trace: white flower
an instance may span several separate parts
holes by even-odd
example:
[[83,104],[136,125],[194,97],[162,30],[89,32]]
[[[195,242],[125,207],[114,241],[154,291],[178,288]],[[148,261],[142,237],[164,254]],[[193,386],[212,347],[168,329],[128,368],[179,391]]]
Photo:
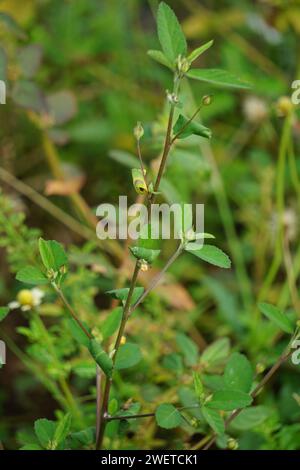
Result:
[[19,308],[23,311],[28,311],[32,309],[34,307],[36,307],[40,305],[43,297],[44,297],[44,292],[37,288],[34,288],[30,290],[28,289],[22,289],[22,290],[18,292],[16,300],[9,303],[8,306],[11,309],[15,309]]
[[243,104],[243,111],[246,118],[249,122],[258,123],[262,121],[267,117],[268,111],[266,103],[261,99],[255,96],[248,96],[245,100]]

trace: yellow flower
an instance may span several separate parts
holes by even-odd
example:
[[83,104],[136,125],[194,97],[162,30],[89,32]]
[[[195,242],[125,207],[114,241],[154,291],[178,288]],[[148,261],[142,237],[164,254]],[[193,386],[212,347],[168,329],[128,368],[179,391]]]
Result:
[[14,309],[19,308],[23,311],[27,311],[33,309],[31,308],[39,306],[44,295],[44,294],[41,290],[37,288],[34,288],[30,290],[28,289],[23,289],[19,291],[17,295],[16,300],[9,303],[8,306],[10,309]]

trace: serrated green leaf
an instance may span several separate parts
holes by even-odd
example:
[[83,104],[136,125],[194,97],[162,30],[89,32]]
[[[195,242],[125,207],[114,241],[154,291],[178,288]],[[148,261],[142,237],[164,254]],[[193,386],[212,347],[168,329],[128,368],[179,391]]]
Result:
[[41,238],[39,240],[39,249],[40,253],[43,263],[47,270],[51,270],[58,271],[62,266],[66,265],[68,260],[65,252],[61,244],[54,240],[45,240]]
[[120,347],[117,353],[116,358],[115,365],[115,369],[119,370],[124,369],[135,366],[135,365],[139,363],[142,358],[141,352],[139,347],[137,344],[131,343],[128,342]]
[[253,378],[253,372],[252,367],[248,359],[242,354],[235,352],[230,357],[226,365],[224,373],[224,384],[226,388],[233,390],[238,390],[248,393],[251,389]]
[[172,64],[168,59],[163,53],[162,51],[158,50],[148,50],[147,53],[152,59],[163,65],[172,70],[174,70],[174,66]]
[[190,78],[209,83],[213,85],[226,87],[246,89],[252,88],[250,84],[240,79],[234,75],[229,72],[223,70],[217,69],[190,69],[186,75]]
[[154,250],[146,248],[136,246],[134,247],[130,247],[130,250],[135,258],[138,259],[142,259],[146,261],[147,263],[152,264],[159,254],[161,250]]
[[244,392],[235,390],[222,390],[220,391],[216,391],[213,395],[212,399],[208,402],[206,406],[210,408],[227,411],[230,411],[248,406],[252,403],[253,399],[250,395]]
[[113,366],[113,362],[109,355],[105,352],[100,344],[97,340],[93,339],[91,339],[89,343],[89,350],[92,356],[96,362],[103,371],[105,375],[110,376],[112,372]]
[[292,334],[294,330],[293,324],[290,320],[280,309],[275,306],[271,304],[265,303],[259,303],[258,306],[260,310],[268,319],[272,321],[282,330],[287,333],[288,333]]
[[191,63],[195,60],[208,49],[213,45],[214,41],[212,40],[210,40],[210,41],[197,48],[189,54],[188,59],[189,62]]
[[184,249],[202,260],[219,267],[224,268],[230,268],[231,264],[230,258],[222,250],[215,246],[211,245],[204,245],[199,249],[197,249],[197,244],[189,243]]
[[220,435],[224,434],[225,430],[225,427],[224,422],[218,411],[212,409],[205,406],[204,405],[201,409],[204,418],[212,429],[213,429],[216,434]]
[[53,439],[56,447],[58,445],[65,440],[70,431],[72,421],[72,417],[70,413],[67,413],[57,425],[56,428]]
[[180,412],[171,404],[169,404],[165,403],[158,406],[157,411],[156,409],[155,415],[156,421],[159,426],[166,429],[171,429],[176,427],[180,425],[182,420]]
[[180,55],[186,55],[187,51],[187,46],[185,37],[182,31],[181,27],[175,14],[171,8],[165,3],[161,2],[158,9],[157,20],[157,28],[159,40],[163,51],[168,60],[175,64],[176,58]]
[[108,338],[114,334],[120,324],[123,312],[123,310],[121,307],[117,307],[111,311],[101,326],[100,331],[104,340]]
[[54,435],[56,427],[56,426],[55,422],[42,418],[44,419],[39,419],[34,423],[34,427],[35,433],[39,441],[43,448],[47,449],[48,448],[49,449],[53,440]]
[[18,271],[16,275],[16,279],[21,282],[36,285],[41,285],[46,284],[49,282],[45,275],[38,269],[32,266],[26,266]]
[[4,320],[10,311],[11,310],[7,307],[0,307],[0,321]]
[[189,119],[181,114],[180,114],[173,128],[173,132],[175,135],[178,134],[178,139],[183,139],[188,137],[192,135],[195,135],[210,139],[212,135],[212,133],[210,129],[204,126],[197,122],[193,121],[188,123]]

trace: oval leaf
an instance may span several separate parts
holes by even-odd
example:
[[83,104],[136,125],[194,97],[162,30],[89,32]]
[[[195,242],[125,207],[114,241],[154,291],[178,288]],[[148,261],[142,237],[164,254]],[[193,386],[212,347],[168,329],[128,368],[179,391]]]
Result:
[[159,40],[163,51],[165,55],[173,64],[179,55],[185,55],[187,51],[187,47],[186,40],[176,16],[172,9],[165,3],[161,2],[158,9],[157,20],[157,28]]
[[38,269],[32,266],[27,266],[18,271],[16,275],[16,279],[21,282],[22,282],[35,285],[40,285],[47,284],[48,280],[44,274]]
[[245,392],[249,392],[251,388],[253,380],[253,372],[252,367],[250,363],[246,357],[242,354],[236,352],[231,355],[226,365],[224,373],[224,383],[227,388],[234,390],[239,390]]
[[115,364],[115,369],[119,370],[124,369],[135,366],[141,359],[142,357],[141,352],[138,345],[133,343],[127,343],[122,346],[119,349],[117,353]]
[[43,263],[47,270],[51,270],[58,271],[62,266],[67,264],[68,259],[66,254],[61,244],[54,240],[45,240],[41,238],[39,240],[39,249],[40,253]]
[[171,429],[176,427],[180,425],[181,423],[181,415],[177,409],[171,404],[161,404],[157,409],[155,413],[155,417],[158,425],[163,428],[167,429]]
[[189,243],[185,249],[189,252],[201,259],[209,263],[222,268],[230,268],[231,264],[230,258],[222,250],[215,246],[211,245],[204,245],[199,249],[197,249],[197,244],[193,243]]
[[253,399],[250,395],[240,391],[234,390],[224,390],[220,391],[216,391],[213,395],[212,400],[207,403],[207,407],[227,411],[231,411],[236,409],[243,408],[250,405]]
[[250,84],[242,80],[230,73],[226,71],[218,69],[192,69],[187,72],[187,77],[208,83],[213,85],[226,87],[246,89],[252,88]]
[[224,434],[225,430],[225,427],[224,422],[218,411],[209,408],[205,406],[204,405],[201,409],[204,418],[212,429],[216,432],[215,433],[219,435]]

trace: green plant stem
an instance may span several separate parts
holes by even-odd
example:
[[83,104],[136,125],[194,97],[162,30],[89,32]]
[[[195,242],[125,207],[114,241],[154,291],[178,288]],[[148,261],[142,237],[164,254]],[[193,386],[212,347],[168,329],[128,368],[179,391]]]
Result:
[[[173,121],[175,108],[175,103],[171,103],[166,134],[162,156],[158,172],[154,186],[154,190],[148,200],[148,211],[155,199],[163,175],[170,149],[171,145]],[[107,419],[107,412],[109,400],[109,396],[112,383],[112,378],[105,377],[103,397],[101,407],[100,416],[97,408],[96,425],[96,429],[98,428],[100,432],[96,436],[96,449],[101,449],[103,441]],[[116,357],[122,336],[124,332],[129,315],[130,303],[140,270],[140,264],[138,260],[135,265],[134,273],[131,280],[129,291],[123,311],[123,316],[115,344],[113,361],[114,363]],[[174,87],[173,92],[176,96],[179,89],[180,79],[176,74],[174,77]],[[97,396],[100,392],[99,388],[97,390]]]
[[[156,180],[154,186],[154,191],[150,198],[150,206],[154,201],[155,197],[155,193],[158,191],[160,184],[165,168],[170,149],[172,142],[172,133],[173,121],[175,109],[175,105],[173,102],[170,107],[166,136],[164,146],[163,152]],[[180,80],[179,76],[175,76],[174,81],[174,88],[173,93],[177,96],[179,88]]]
[[[136,262],[135,268],[125,305],[123,310],[123,314],[117,337],[114,348],[113,363],[115,365],[116,358],[124,331],[128,317],[129,310],[132,297],[137,280],[140,269],[140,263]],[[104,435],[107,419],[107,414],[109,398],[110,390],[112,383],[112,377],[106,377],[103,396],[103,400],[101,408],[101,414],[99,424],[99,433],[97,437],[96,447],[98,450],[101,446]]]
[[184,248],[183,248],[182,244],[180,244],[177,249],[167,262],[163,269],[152,279],[148,287],[147,288],[133,306],[130,309],[129,314],[130,316],[143,301],[148,295],[158,284],[162,278],[165,273],[181,254]]
[[92,339],[93,337],[78,318],[74,310],[66,298],[64,294],[60,288],[54,283],[51,284],[61,299],[63,303],[73,318],[84,333],[89,339]]
[[[251,397],[254,399],[258,394],[261,390],[268,382],[273,376],[285,361],[289,358],[293,351],[285,351],[279,358],[276,362],[255,388],[251,394]],[[236,410],[229,416],[225,422],[225,428],[242,412],[244,408],[241,408]],[[207,450],[215,443],[217,436],[215,433],[212,437],[207,444],[202,450]]]

